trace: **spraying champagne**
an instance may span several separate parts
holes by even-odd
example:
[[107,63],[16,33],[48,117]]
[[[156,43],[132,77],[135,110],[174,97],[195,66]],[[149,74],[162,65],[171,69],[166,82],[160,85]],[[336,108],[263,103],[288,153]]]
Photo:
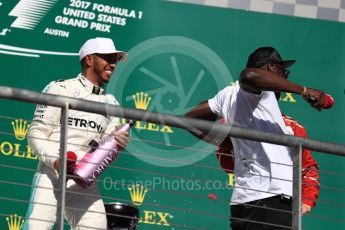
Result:
[[[106,136],[99,141],[97,146],[91,148],[85,155],[77,165],[76,165],[73,173],[74,177],[74,181],[80,186],[84,188],[88,187],[95,182],[96,178],[101,175],[101,174],[108,166],[110,164],[115,160],[116,160],[119,155],[119,150],[117,146],[118,142],[116,141],[114,137],[117,134],[115,133]],[[133,126],[134,122],[133,120],[129,120],[126,124],[121,127],[119,131],[128,131]]]

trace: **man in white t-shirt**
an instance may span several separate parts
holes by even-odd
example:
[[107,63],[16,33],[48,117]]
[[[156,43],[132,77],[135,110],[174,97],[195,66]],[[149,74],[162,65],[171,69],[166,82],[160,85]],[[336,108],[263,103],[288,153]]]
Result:
[[[287,92],[301,95],[311,106],[320,111],[326,103],[323,91],[304,87],[286,79],[290,71],[286,69],[294,64],[295,60],[283,61],[278,51],[271,47],[260,47],[248,56],[246,68],[241,72],[239,81],[233,86],[229,86],[220,91],[211,99],[202,103],[187,113],[188,117],[210,120],[215,121],[219,115],[224,118],[225,124],[229,124],[279,134],[288,134],[289,132],[285,125],[274,92]],[[292,151],[289,147],[230,137],[234,147],[235,161],[234,173],[236,181],[231,200],[231,229],[280,229],[284,227],[291,227],[292,191]],[[204,138],[204,134],[195,134],[200,138]]]

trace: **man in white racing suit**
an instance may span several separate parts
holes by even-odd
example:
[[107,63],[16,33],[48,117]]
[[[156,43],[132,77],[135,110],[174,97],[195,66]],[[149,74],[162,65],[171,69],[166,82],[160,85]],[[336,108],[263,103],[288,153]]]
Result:
[[[60,191],[59,184],[60,161],[59,156],[60,136],[61,124],[60,126],[61,109],[56,107],[41,105],[37,105],[28,136],[29,145],[39,157],[38,169],[34,177],[30,204],[24,229],[37,230],[43,230],[52,229],[56,221],[57,203]],[[95,38],[87,41],[80,49],[79,56],[83,71],[74,79],[54,81],[46,86],[43,92],[105,103],[115,105],[119,104],[113,95],[105,94],[104,86],[109,80],[117,62],[125,60],[127,56],[125,52],[116,50],[115,46],[112,40],[108,38]],[[107,229],[107,224],[104,205],[100,196],[97,183],[85,189],[75,184],[73,180],[68,180],[67,185],[65,209],[65,217],[73,229]],[[92,140],[97,141],[105,134],[113,132],[119,123],[119,118],[74,110],[69,110],[68,117],[67,151],[73,151],[77,156],[77,160],[81,159],[90,148],[89,144]],[[124,148],[128,142],[129,137],[127,132],[117,132],[115,139],[119,142],[119,147]]]

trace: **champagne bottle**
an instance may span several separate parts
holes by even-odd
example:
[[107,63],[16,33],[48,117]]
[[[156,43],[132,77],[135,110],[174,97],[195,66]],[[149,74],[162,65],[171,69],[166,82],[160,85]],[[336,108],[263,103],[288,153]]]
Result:
[[[80,186],[84,188],[88,188],[92,184],[95,182],[95,181],[108,166],[111,163],[118,158],[120,152],[117,146],[118,143],[115,139],[116,132],[113,133],[104,137],[98,142],[98,146],[93,146],[84,156],[78,164],[76,164],[73,174],[74,176],[74,181]],[[133,126],[134,122],[133,120],[129,120],[126,124],[121,127],[119,131],[128,131]]]
[[[328,94],[325,94],[323,95],[326,101],[326,104],[321,108],[325,109],[328,109],[332,107],[334,103],[334,100],[332,96]],[[317,100],[313,97],[309,96],[309,98],[307,98],[307,102],[312,105],[316,104]]]

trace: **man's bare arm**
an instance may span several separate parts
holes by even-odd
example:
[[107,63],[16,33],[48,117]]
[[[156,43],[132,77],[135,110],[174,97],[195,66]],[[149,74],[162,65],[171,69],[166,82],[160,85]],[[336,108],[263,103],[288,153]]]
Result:
[[[308,95],[316,99],[316,103],[312,104],[315,109],[319,110],[325,106],[327,100],[323,97],[324,93],[323,91],[315,89],[305,87],[288,80],[282,75],[277,74],[271,71],[259,68],[247,68],[242,71],[240,75],[240,85],[242,89],[248,92],[255,93],[259,93],[263,91],[285,92],[303,95]],[[306,101],[309,98],[303,97]]]
[[[185,115],[186,117],[199,119],[211,121],[216,121],[218,117],[217,115],[213,113],[208,104],[208,101],[204,101],[195,107],[191,110]],[[196,132],[196,130],[189,129],[188,131],[192,133],[195,136],[207,142],[212,144],[216,144],[216,142],[215,137],[211,137],[207,136],[207,133],[200,131],[201,132]]]

